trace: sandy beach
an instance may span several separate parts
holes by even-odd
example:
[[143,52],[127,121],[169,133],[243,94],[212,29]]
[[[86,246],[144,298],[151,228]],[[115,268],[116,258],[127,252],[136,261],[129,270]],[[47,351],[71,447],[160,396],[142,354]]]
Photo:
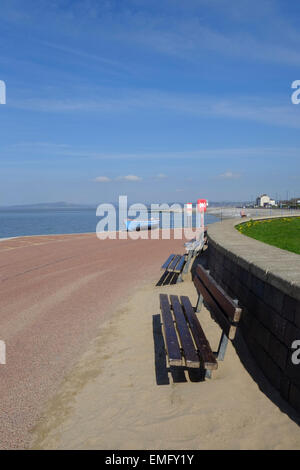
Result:
[[[211,380],[201,381],[187,373],[172,374],[166,370],[159,316],[159,293],[172,293],[188,295],[195,306],[196,291],[191,281],[171,286],[155,286],[161,274],[160,266],[171,252],[183,252],[183,240],[114,240],[100,241],[93,234],[66,236],[36,237],[3,241],[0,246],[1,256],[1,338],[7,342],[7,364],[0,366],[1,415],[0,448],[67,449],[300,449],[299,417],[277,394],[256,367],[240,335],[235,344],[229,344],[225,360],[214,373]],[[202,324],[213,349],[217,347],[220,330],[211,318],[208,311],[203,308],[200,314]]]

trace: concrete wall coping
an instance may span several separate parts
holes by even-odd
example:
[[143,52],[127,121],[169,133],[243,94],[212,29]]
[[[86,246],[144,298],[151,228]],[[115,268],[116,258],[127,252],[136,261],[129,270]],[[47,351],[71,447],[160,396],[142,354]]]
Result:
[[[212,224],[208,225],[207,231],[209,243],[218,247],[218,250],[225,254],[236,263],[245,268],[260,279],[270,284],[292,297],[300,301],[300,255],[272,246],[249,237],[240,233],[235,227],[241,223],[245,223],[251,219],[249,217],[244,219],[230,219]],[[261,220],[279,218],[283,216],[271,216],[269,217],[263,217],[252,218],[252,220]]]

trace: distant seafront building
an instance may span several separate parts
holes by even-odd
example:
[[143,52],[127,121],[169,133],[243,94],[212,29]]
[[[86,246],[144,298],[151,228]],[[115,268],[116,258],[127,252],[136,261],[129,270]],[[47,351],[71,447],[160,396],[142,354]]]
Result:
[[270,198],[267,194],[264,194],[260,196],[256,199],[256,205],[260,207],[273,206],[277,205],[276,204],[275,200]]

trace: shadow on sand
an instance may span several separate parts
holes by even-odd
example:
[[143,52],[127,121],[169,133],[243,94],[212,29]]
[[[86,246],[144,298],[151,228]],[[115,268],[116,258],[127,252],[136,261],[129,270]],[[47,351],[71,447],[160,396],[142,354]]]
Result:
[[188,382],[188,380],[192,382],[200,382],[204,380],[204,373],[203,369],[192,369],[184,367],[168,367],[165,348],[161,322],[160,315],[158,314],[152,316],[153,322],[153,335],[154,343],[155,363],[155,367],[156,381],[157,385],[169,385],[171,376],[173,383],[179,383]]
[[158,282],[157,282],[156,286],[160,286],[173,285],[177,283],[177,280],[179,276],[179,273],[176,273],[165,271],[162,275]]
[[288,403],[280,394],[271,384],[257,364],[250,351],[243,337],[242,333],[240,329],[238,329],[234,340],[233,345],[240,360],[243,366],[247,371],[253,380],[255,381],[261,392],[265,394],[280,410],[282,412],[286,414],[300,427],[300,414],[288,404]]

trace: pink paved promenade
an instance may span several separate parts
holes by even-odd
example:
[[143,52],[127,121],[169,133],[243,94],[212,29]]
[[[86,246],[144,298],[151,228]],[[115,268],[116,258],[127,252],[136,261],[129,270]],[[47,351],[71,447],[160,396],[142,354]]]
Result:
[[97,328],[132,291],[141,282],[151,279],[159,279],[161,265],[171,252],[183,253],[183,240],[98,240],[95,234],[78,235],[40,236],[7,240],[0,243],[0,339],[6,342],[7,352],[7,365],[0,365],[0,449],[25,448],[30,436],[28,431],[34,425],[45,402],[54,394],[63,378],[87,347],[90,341],[97,333]]

